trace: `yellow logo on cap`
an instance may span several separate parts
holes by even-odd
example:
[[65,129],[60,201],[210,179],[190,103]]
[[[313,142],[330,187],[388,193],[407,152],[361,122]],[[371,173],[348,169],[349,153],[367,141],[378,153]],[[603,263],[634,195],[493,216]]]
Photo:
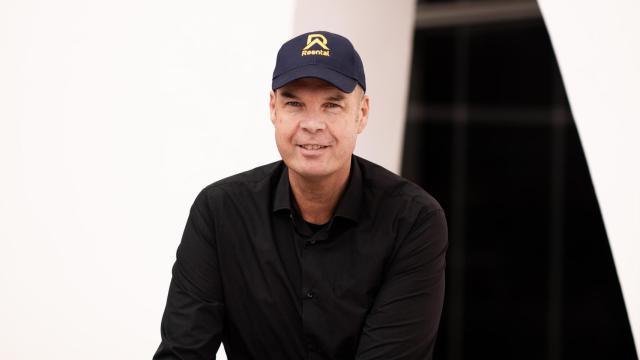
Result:
[[[325,36],[321,34],[309,34],[307,40],[307,45],[302,49],[301,56],[313,55],[330,56],[330,50],[327,46],[327,40]],[[318,49],[310,50],[310,48],[315,45],[319,45],[322,49]]]

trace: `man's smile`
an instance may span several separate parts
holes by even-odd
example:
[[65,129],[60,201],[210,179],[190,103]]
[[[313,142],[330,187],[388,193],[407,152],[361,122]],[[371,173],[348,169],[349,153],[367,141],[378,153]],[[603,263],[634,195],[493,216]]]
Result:
[[318,150],[323,149],[328,147],[328,145],[310,144],[298,144],[297,146],[307,150]]

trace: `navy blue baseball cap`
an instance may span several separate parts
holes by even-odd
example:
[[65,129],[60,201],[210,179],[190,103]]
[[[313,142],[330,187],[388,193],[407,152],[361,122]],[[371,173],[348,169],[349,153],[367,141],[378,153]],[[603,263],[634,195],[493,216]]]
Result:
[[275,90],[297,79],[308,77],[318,78],[327,81],[345,93],[352,93],[358,83],[365,91],[366,88],[364,69],[361,58],[349,40],[342,36],[324,31],[314,31],[297,36],[283,44],[278,53],[272,80],[272,89]]

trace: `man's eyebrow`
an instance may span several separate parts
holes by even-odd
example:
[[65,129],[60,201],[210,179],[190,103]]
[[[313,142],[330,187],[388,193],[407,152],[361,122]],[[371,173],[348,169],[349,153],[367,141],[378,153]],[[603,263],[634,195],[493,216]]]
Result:
[[288,91],[285,90],[280,92],[280,95],[284,97],[294,99],[298,99],[298,97],[294,94]]

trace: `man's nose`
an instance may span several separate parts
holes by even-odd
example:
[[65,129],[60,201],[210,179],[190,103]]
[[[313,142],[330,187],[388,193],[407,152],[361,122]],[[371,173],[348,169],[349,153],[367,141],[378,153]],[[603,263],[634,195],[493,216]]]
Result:
[[326,124],[322,118],[317,114],[308,114],[301,120],[300,127],[304,130],[314,133],[318,131],[326,129]]

